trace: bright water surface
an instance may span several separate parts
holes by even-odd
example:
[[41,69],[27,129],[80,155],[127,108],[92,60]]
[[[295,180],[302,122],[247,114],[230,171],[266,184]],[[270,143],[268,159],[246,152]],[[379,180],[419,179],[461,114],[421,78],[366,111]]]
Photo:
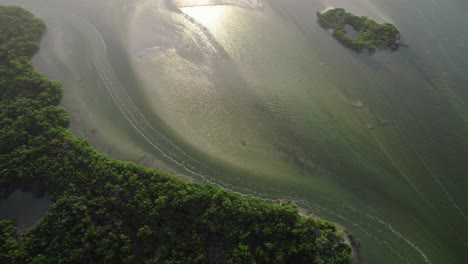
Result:
[[[397,0],[393,1],[283,0],[256,1],[132,0],[73,1],[69,0],[0,0],[0,3],[18,3],[45,20],[48,26],[40,51],[33,59],[34,65],[50,78],[60,80],[64,85],[63,105],[71,113],[74,134],[86,138],[100,150],[116,158],[135,161],[199,181],[215,183],[225,188],[269,199],[291,199],[318,215],[342,224],[360,239],[363,263],[468,263],[468,194],[468,74],[468,29],[467,3],[461,0]],[[343,47],[316,24],[315,13],[331,6],[342,7],[358,15],[366,15],[378,21],[394,23],[402,33],[402,40],[410,46],[397,52],[379,51],[373,55],[357,54]],[[356,107],[361,102],[365,108]]]

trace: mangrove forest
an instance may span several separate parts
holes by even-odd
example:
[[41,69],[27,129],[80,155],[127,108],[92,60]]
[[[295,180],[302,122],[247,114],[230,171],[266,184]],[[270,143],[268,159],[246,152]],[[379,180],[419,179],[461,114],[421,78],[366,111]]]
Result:
[[[324,28],[333,30],[333,37],[337,39],[343,45],[355,51],[360,52],[366,50],[370,52],[370,53],[375,52],[377,47],[380,47],[394,51],[398,50],[400,43],[400,34],[397,28],[393,24],[387,23],[380,24],[375,21],[364,16],[357,16],[347,12],[342,8],[336,8],[322,12],[317,12],[318,23]],[[356,39],[352,39],[348,34],[346,26],[351,26],[357,33]]]
[[[1,196],[5,197],[16,189],[28,190],[37,194],[48,193],[54,202],[50,211],[28,231],[18,231],[14,220],[0,220],[0,263],[321,263],[350,263],[351,248],[345,244],[334,224],[312,217],[300,216],[294,203],[271,204],[206,184],[189,183],[166,173],[127,162],[112,159],[98,152],[85,140],[73,135],[69,128],[69,114],[59,105],[62,95],[62,84],[50,80],[33,68],[30,58],[39,48],[39,41],[46,28],[44,22],[22,8],[10,6],[0,7],[0,178]],[[362,20],[364,25],[360,28],[346,16],[327,13],[320,19],[324,25],[334,26],[350,23],[362,30],[358,44],[370,48],[380,43],[387,43],[396,31],[390,26],[384,25],[386,37],[370,41],[368,35],[376,31],[368,29],[369,20]]]

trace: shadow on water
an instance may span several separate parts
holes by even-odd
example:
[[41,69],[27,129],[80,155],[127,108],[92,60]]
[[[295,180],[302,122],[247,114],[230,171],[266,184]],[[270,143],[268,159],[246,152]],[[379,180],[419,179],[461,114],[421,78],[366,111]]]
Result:
[[39,197],[35,195],[31,192],[26,192],[17,190],[0,200],[0,220],[9,219],[16,219],[18,229],[23,230],[29,229],[43,217],[49,210],[52,207],[53,203],[48,195],[44,195]]

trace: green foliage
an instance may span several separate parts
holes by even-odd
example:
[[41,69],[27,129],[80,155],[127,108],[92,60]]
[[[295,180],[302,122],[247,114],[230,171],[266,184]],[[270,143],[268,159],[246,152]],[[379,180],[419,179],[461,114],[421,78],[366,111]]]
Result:
[[[349,263],[351,249],[343,243],[334,225],[320,220],[299,216],[293,204],[267,204],[257,199],[246,197],[208,185],[190,184],[167,174],[126,162],[111,159],[99,153],[84,140],[76,137],[67,128],[70,119],[62,107],[57,106],[62,93],[60,84],[52,82],[34,70],[28,58],[36,50],[39,37],[44,30],[43,23],[28,12],[16,7],[0,7],[0,21],[18,30],[0,28],[0,56],[3,60],[0,66],[0,184],[4,191],[16,188],[30,189],[37,193],[49,193],[55,202],[49,213],[20,239],[12,221],[0,221],[0,263]],[[25,40],[33,40],[35,49],[16,49],[28,45],[14,44]]]
[[[359,17],[345,11],[345,9],[339,8],[335,8],[327,11],[323,13],[317,12],[318,23],[325,29],[333,29],[333,36],[341,43],[345,46],[350,48],[358,52],[360,52],[366,49],[370,52],[374,52],[377,46],[378,47],[388,48],[394,51],[399,48],[399,38],[400,34],[398,30],[394,25],[389,23],[379,24],[373,20],[363,16]],[[358,33],[357,39],[353,40],[347,36],[345,26],[347,25],[352,26]]]
[[6,63],[11,59],[21,56],[32,56],[34,52],[38,49],[39,45],[38,41],[40,37],[45,30],[45,24],[40,19],[36,18],[29,12],[19,7],[9,6],[11,7],[2,8],[0,20],[0,25],[2,25],[0,29],[0,64]]
[[18,246],[17,237],[17,233],[15,227],[16,223],[12,220],[4,220],[0,222],[0,263],[10,263],[14,260],[17,253]]

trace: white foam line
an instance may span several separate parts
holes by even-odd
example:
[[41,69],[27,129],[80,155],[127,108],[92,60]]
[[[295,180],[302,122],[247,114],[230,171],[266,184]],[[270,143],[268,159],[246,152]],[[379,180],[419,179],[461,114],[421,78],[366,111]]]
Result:
[[[397,126],[394,126],[395,130],[398,132],[399,136],[402,140],[406,142],[406,145],[410,147],[413,151],[434,180],[441,189],[444,194],[449,202],[463,218],[466,223],[468,223],[468,217],[458,205],[442,183],[429,166],[420,154],[414,147],[403,135],[400,131]],[[390,158],[390,155],[386,155],[395,167],[410,185],[413,190],[418,193],[423,200],[428,201],[425,197],[416,187],[410,180],[405,173],[401,172],[395,164]],[[368,73],[369,77],[371,78],[375,85],[380,86],[378,83],[370,73]],[[418,14],[424,18],[424,16],[419,9]],[[428,23],[427,19],[423,19]],[[440,40],[439,42],[439,48],[440,46]],[[381,147],[382,151],[384,149]],[[456,96],[453,98],[457,98]],[[379,144],[380,146],[380,141]]]
[[[115,74],[110,64],[107,59],[105,59],[106,63],[107,63],[113,77],[118,81],[119,85],[119,89],[123,91],[131,104],[134,108],[136,112],[140,114],[144,121],[150,128],[152,130],[161,138],[167,143],[179,151],[183,155],[198,164],[200,164],[200,162],[194,159],[187,154],[171,141],[161,133],[155,129],[137,107],[133,101],[128,94],[128,92],[124,89],[122,84]],[[90,27],[99,37],[104,49],[104,53],[107,57],[107,46],[102,36],[96,28],[87,20],[80,16],[65,10],[56,8],[52,8],[58,10],[67,14],[75,17],[79,19]],[[131,113],[129,113],[135,121],[136,123],[136,120]],[[157,48],[163,49],[160,47],[154,47]]]
[[157,50],[163,50],[163,48],[158,46],[153,47],[147,48],[140,52],[135,55],[138,57],[139,57],[149,52]]
[[431,176],[435,181],[437,184],[441,189],[446,197],[450,203],[458,212],[463,218],[466,222],[468,222],[468,218],[458,205],[453,199],[449,192],[446,189],[432,170],[426,162],[421,155],[415,148],[403,135],[400,131],[400,129],[396,126],[394,127],[397,132],[402,140],[406,142],[406,145],[410,147],[417,156],[418,158]]
[[432,177],[436,182],[446,196],[449,201],[451,204],[459,213],[464,219],[468,224],[468,219],[464,212],[462,210],[454,200],[451,195],[446,189],[437,176],[435,175],[426,162],[419,153],[413,146],[411,146],[421,162],[425,166]]
[[[111,90],[113,87],[109,78],[105,75],[105,71],[99,66],[94,55],[91,59],[108,92],[112,99],[123,115],[135,130],[154,148],[164,157],[191,174],[197,176],[207,183],[214,185],[222,189],[236,193],[243,196],[253,196],[250,194],[244,194],[222,185],[216,182],[204,175],[193,170],[166,153],[159,147],[147,136],[142,131],[138,126],[138,122],[132,114],[127,112],[128,110],[123,108]],[[380,223],[384,225],[396,235],[401,238],[420,253],[423,257],[426,263],[431,263],[424,253],[416,246],[389,225],[377,218]],[[121,84],[119,79],[115,75],[111,67],[110,69],[113,76],[119,83],[118,88],[124,92],[127,96],[136,111],[144,118],[144,122],[150,125],[148,121],[128,96],[126,91]],[[102,42],[105,54],[107,54],[107,48],[104,40],[102,36],[95,27],[83,18],[79,16],[64,10],[62,11],[79,18],[87,24],[92,27],[95,32],[100,38]],[[264,201],[278,203],[280,199],[267,198],[256,192],[247,188],[243,188],[251,193],[255,194],[256,197]],[[329,211],[331,214],[347,222],[350,221],[341,215],[313,203],[313,207],[319,207],[323,210]],[[362,232],[376,240],[380,245],[381,241],[367,231],[356,223],[350,223],[354,226],[358,227]],[[286,199],[310,205],[310,203],[293,197],[286,197]],[[401,258],[401,255],[390,247],[390,248],[395,254]],[[152,126],[150,126],[151,129],[158,133]],[[388,245],[385,241],[384,243]]]
[[[135,123],[137,122],[134,117],[130,118],[123,108],[121,104],[117,100],[111,90],[112,86],[109,79],[105,77],[104,72],[98,65],[94,56],[91,57],[91,58],[94,65],[97,70],[98,74],[103,81],[106,88],[112,99],[126,119],[129,121],[132,126],[146,141],[163,155],[163,156],[171,161],[188,172],[201,178],[205,181],[221,188],[226,189],[222,186],[210,180],[205,176],[190,169],[181,162],[168,155],[159,147],[153,142],[139,129]],[[105,42],[102,36],[92,24],[82,17],[62,9],[56,9],[58,10],[78,18],[84,22],[92,28],[94,32],[98,35],[103,45],[104,54],[107,54],[107,47]],[[116,76],[111,67],[110,69],[114,76]],[[135,108],[137,109],[134,103],[130,100]],[[120,80],[116,78],[120,85],[121,85]]]
[[[302,201],[303,204],[310,206],[316,207],[327,212],[332,215],[339,218],[344,222],[356,227],[362,232],[369,237],[375,240],[378,244],[382,245],[382,244],[386,245],[392,253],[400,259],[405,261],[407,263],[411,263],[405,258],[397,251],[392,247],[390,245],[387,241],[383,240],[382,241],[358,224],[329,209],[316,204],[312,204],[308,202]],[[417,247],[410,241],[405,238],[398,232],[392,228],[391,231],[401,239],[402,238],[414,248],[417,248],[418,253],[422,254],[423,257],[426,263],[431,263],[421,250]],[[363,215],[360,210],[356,209],[351,205],[347,203],[344,203],[344,207],[350,209],[356,213]],[[387,228],[386,223],[382,221],[376,217],[368,215],[364,215],[375,221],[378,219],[380,224],[384,224]]]
[[[112,85],[110,84],[110,80],[105,77],[102,69],[98,65],[94,56],[91,58],[94,65],[97,70],[99,75],[103,81],[106,88],[112,99],[126,119],[127,119],[135,130],[152,146],[166,158],[186,171],[193,175],[197,176],[207,183],[214,185],[224,190],[227,190],[238,194],[244,196],[251,196],[250,194],[246,194],[238,192],[230,188],[221,185],[208,178],[208,177],[189,168],[183,163],[168,155],[159,147],[142,132],[140,128],[138,128],[136,119],[132,115],[132,119],[128,116],[132,114],[127,114],[121,105],[113,94],[111,90]],[[94,32],[98,35],[103,45],[104,50],[104,54],[107,54],[107,47],[105,42],[102,36],[92,24],[85,19],[77,15],[62,9],[56,9],[78,18],[84,22],[92,28]],[[280,199],[271,199],[262,197],[255,192],[247,188],[244,189],[249,191],[248,192],[256,194],[257,198],[269,202],[278,202]],[[128,94],[121,84],[119,79],[115,75],[109,63],[111,72],[122,87],[121,90],[123,90],[136,110],[139,110],[130,98],[129,98]],[[138,111],[148,125],[149,123],[140,111]],[[153,130],[159,134],[152,126],[150,126]]]
[[406,263],[410,263],[408,259],[404,258],[396,251],[390,246],[388,242],[384,240],[383,243],[384,244],[397,256],[402,260],[406,262]]
[[[238,194],[244,196],[251,196],[251,195],[238,192],[234,190],[227,187],[221,185],[208,178],[208,177],[189,168],[182,162],[180,162],[174,158],[168,155],[150,139],[145,135],[128,115],[119,103],[113,94],[109,86],[113,86],[108,82],[110,82],[103,74],[102,69],[98,65],[94,57],[92,57],[92,61],[94,65],[97,70],[99,75],[103,80],[106,88],[112,99],[126,119],[129,121],[132,126],[146,141],[166,158],[189,173],[193,175],[197,176],[202,179],[206,182],[216,186],[224,190],[227,190]],[[278,199],[274,199],[264,198],[260,196],[258,198],[264,201],[273,202],[278,202]]]
[[204,176],[199,173],[197,173],[186,167],[183,163],[178,161],[172,157],[168,155],[159,147],[150,140],[139,128],[131,118],[130,119],[128,115],[126,112],[119,103],[111,91],[109,87],[110,85],[111,87],[110,81],[104,76],[103,75],[102,69],[98,66],[94,57],[92,57],[93,64],[94,64],[96,68],[99,75],[104,82],[106,88],[113,100],[115,104],[116,104],[120,111],[124,116],[130,123],[139,134],[151,145],[157,150],[161,153],[160,154],[182,168],[194,175],[196,175],[204,179]]
[[424,260],[424,262],[428,263],[432,263],[429,259],[420,248],[411,241],[405,237],[399,232],[396,230],[389,224],[385,222],[379,218],[374,216],[368,215],[366,216],[376,221],[383,225],[385,227],[398,237],[404,241],[420,254],[421,256]]
[[[163,140],[177,150],[181,154],[187,158],[198,164],[202,164],[200,162],[192,157],[186,153],[178,146],[171,141],[163,134],[153,127],[151,124],[139,109],[130,97],[126,89],[124,89],[122,84],[120,80],[115,74],[113,70],[112,71],[112,73],[119,84],[119,88],[125,93],[125,95],[133,107],[136,112],[140,115],[146,125],[154,132]],[[112,67],[109,63],[109,67],[112,69]]]

